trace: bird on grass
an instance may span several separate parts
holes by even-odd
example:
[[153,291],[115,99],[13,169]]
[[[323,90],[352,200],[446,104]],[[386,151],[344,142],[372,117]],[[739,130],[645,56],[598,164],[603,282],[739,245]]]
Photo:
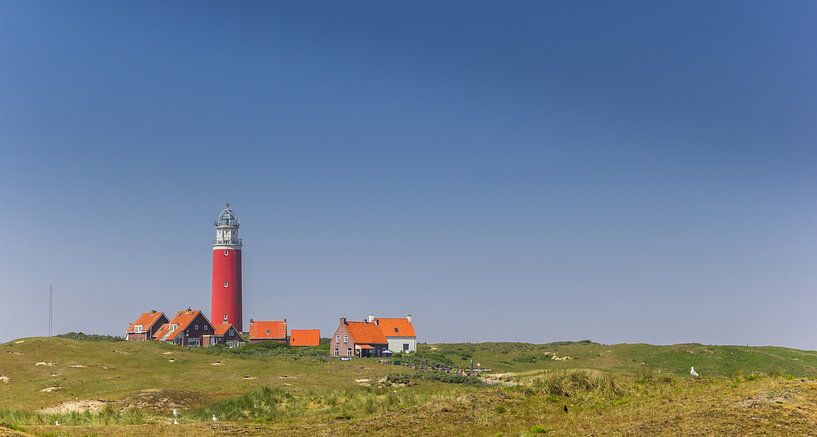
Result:
[[690,374],[693,377],[697,377],[699,376],[698,372],[695,371],[694,367],[691,367]]
[[174,418],[173,421],[173,425],[177,425],[179,424],[178,420]]
[[212,416],[212,422],[218,422],[218,419],[214,413]]
[[174,418],[178,418],[180,414],[179,414],[178,410],[174,408],[172,412],[172,413],[174,417]]
[[60,426],[60,424],[58,420],[55,420],[55,426]]

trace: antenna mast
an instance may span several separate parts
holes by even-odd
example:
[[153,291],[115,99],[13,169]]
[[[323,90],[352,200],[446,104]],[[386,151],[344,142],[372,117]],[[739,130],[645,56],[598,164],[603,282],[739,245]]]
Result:
[[49,337],[52,337],[53,319],[53,286],[49,286],[49,322],[48,333]]

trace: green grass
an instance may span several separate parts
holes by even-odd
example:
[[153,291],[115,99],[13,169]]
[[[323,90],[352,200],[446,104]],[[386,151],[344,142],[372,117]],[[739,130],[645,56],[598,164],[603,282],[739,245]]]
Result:
[[[420,344],[419,354],[429,353],[446,358],[458,366],[468,367],[472,361],[498,372],[546,371],[585,368],[635,375],[647,369],[656,374],[666,373],[678,376],[687,376],[692,365],[703,375],[731,376],[740,373],[762,372],[768,374],[816,377],[817,373],[817,352],[775,347],[715,346],[696,344],[683,344],[667,346],[632,344],[604,345],[587,341],[577,342],[562,342],[538,345],[523,343],[439,344],[431,345]],[[558,358],[570,357],[565,360],[553,360],[554,355]]]
[[[376,359],[357,359],[346,362],[330,359],[325,345],[315,348],[295,348],[274,344],[257,344],[238,349],[219,348],[189,349],[151,342],[121,342],[90,336],[69,338],[29,338],[0,345],[0,374],[9,380],[0,383],[0,436],[10,428],[39,435],[186,435],[355,434],[363,429],[376,434],[392,434],[397,429],[421,435],[566,435],[609,434],[660,435],[664,433],[703,434],[803,434],[817,426],[817,385],[810,378],[817,377],[817,352],[774,347],[709,346],[693,344],[658,346],[639,344],[603,345],[587,341],[544,344],[504,343],[420,345],[419,354],[395,357],[401,362],[418,368],[380,364]],[[105,401],[104,407],[98,413],[80,412],[43,414],[38,410],[78,400]],[[489,385],[481,378],[429,371],[434,367],[468,367],[473,362],[494,370],[487,380],[511,386]],[[181,425],[172,425],[171,408],[182,410]],[[693,380],[687,373],[692,365],[704,376]],[[213,414],[220,418],[218,424],[209,423]]]

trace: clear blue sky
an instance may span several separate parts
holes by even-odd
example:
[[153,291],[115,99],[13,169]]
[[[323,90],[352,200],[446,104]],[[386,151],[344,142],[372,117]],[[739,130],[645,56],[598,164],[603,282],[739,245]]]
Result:
[[291,328],[335,329],[338,317],[414,315],[421,341],[547,341],[585,338],[605,342],[774,344],[817,349],[817,2],[653,2],[312,2],[46,2],[8,1],[0,3],[0,192],[5,250],[0,251],[0,340],[46,334],[48,285],[56,287],[55,330],[120,334],[139,312],[153,308],[172,313],[189,305],[209,311],[212,226],[220,207],[228,200],[243,219],[245,318],[289,318]]

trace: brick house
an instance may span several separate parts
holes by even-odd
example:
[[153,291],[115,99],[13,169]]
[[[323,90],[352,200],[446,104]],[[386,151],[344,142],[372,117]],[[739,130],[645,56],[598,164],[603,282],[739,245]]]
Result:
[[362,357],[373,357],[382,356],[388,349],[388,341],[378,326],[374,323],[367,321],[347,321],[346,318],[340,318],[339,325],[330,341],[330,356],[349,357],[355,356]]
[[249,327],[249,342],[252,343],[267,341],[282,343],[287,343],[287,319],[280,320],[260,321],[251,319]]
[[399,318],[376,318],[370,314],[368,321],[376,324],[381,330],[388,341],[388,350],[394,353],[403,353],[416,352],[416,336],[411,315]]
[[158,341],[163,341],[183,346],[202,346],[204,343],[204,336],[212,336],[214,332],[214,328],[201,311],[189,309],[178,312],[170,322],[165,324],[154,334],[153,338]]
[[155,309],[149,312],[141,314],[134,322],[129,324],[126,334],[125,339],[129,341],[143,341],[151,339],[155,333],[163,324],[168,323],[168,319],[163,312],[157,312]]
[[290,331],[289,342],[290,346],[297,347],[312,347],[320,345],[320,329],[300,329],[298,330],[294,329]]

